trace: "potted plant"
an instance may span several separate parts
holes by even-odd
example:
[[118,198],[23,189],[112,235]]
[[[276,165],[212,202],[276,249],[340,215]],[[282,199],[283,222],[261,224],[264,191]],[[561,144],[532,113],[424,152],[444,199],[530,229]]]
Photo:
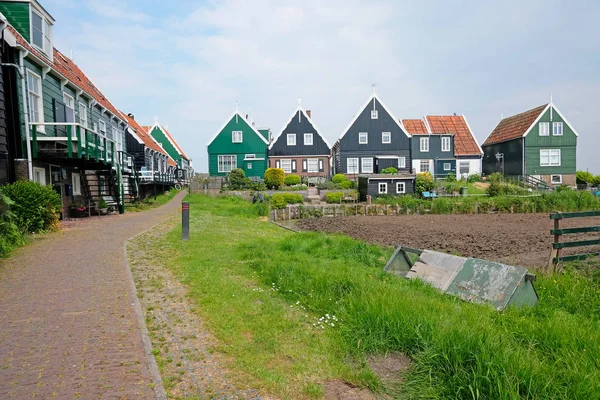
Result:
[[86,205],[84,204],[80,201],[74,201],[70,206],[70,211],[71,217],[76,218],[84,218],[89,216],[88,211]]
[[99,211],[100,215],[107,215],[108,213],[108,205],[106,201],[102,198],[101,198],[99,202]]

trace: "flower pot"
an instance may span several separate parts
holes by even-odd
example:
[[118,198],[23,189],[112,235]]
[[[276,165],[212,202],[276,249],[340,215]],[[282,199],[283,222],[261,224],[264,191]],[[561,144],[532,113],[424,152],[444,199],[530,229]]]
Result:
[[99,208],[100,215],[107,215],[108,213],[108,208],[101,208],[100,210]]
[[89,216],[87,209],[83,209],[73,208],[70,211],[71,217],[74,218],[84,218]]

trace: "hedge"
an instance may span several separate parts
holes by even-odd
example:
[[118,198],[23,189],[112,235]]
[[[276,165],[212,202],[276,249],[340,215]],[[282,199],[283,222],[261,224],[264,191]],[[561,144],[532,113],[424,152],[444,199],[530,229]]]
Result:
[[14,223],[25,233],[33,233],[56,229],[58,225],[59,215],[61,211],[62,203],[60,195],[48,186],[43,186],[38,183],[27,181],[19,181],[2,187],[1,186],[0,191],[11,199],[14,203],[11,207],[11,211],[14,215]]

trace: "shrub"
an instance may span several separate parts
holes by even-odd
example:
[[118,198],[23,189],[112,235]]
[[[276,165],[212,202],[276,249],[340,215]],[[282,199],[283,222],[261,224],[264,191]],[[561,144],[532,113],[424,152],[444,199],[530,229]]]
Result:
[[236,169],[231,170],[228,176],[229,182],[229,186],[233,189],[240,189],[245,187],[247,183],[244,170],[240,168],[236,168]]
[[469,183],[481,182],[482,180],[482,179],[481,175],[477,174],[473,174],[468,176],[467,181]]
[[344,192],[327,192],[325,196],[327,204],[328,203],[335,203],[340,204],[344,196]]
[[347,180],[340,183],[339,186],[342,189],[352,189],[354,186],[354,182],[349,180]]
[[487,181],[490,183],[494,183],[493,182],[499,183],[503,181],[504,180],[504,176],[500,173],[498,172],[496,172],[491,174],[487,177]]
[[332,182],[335,184],[341,184],[342,182],[347,180],[347,177],[343,174],[335,174],[332,178]]
[[335,189],[336,185],[336,184],[331,181],[328,181],[317,184],[317,188],[320,190],[330,190]]
[[277,193],[270,197],[270,203],[273,208],[277,209],[281,209],[285,208],[289,204],[302,204],[304,200],[303,196],[301,194],[289,193]]
[[270,189],[279,189],[284,183],[285,176],[285,172],[280,168],[268,168],[265,173],[264,178],[266,186]]
[[425,172],[417,174],[415,185],[415,192],[420,195],[424,192],[430,191],[435,187],[434,181],[432,175],[428,172]]
[[252,205],[252,212],[257,216],[268,216],[269,214],[269,204],[268,204],[264,202],[259,202],[261,203],[256,203]]
[[381,171],[383,175],[384,174],[391,174],[389,175],[397,174],[398,172],[397,168],[393,167],[389,167],[387,168],[386,168]]
[[593,180],[592,185],[595,186],[600,186],[600,175],[596,175]]
[[451,183],[456,182],[457,180],[455,174],[451,172],[449,172],[446,177],[445,180],[446,182]]
[[293,185],[297,185],[301,183],[301,178],[299,175],[295,174],[290,174],[286,176],[285,175],[284,181],[285,185],[291,186]]
[[579,184],[593,184],[595,180],[595,178],[593,174],[589,172],[585,171],[577,171],[576,174],[576,183]]
[[7,185],[1,188],[4,195],[8,196],[14,203],[10,210],[14,213],[14,223],[23,230],[21,231],[31,233],[56,229],[62,205],[61,196],[48,186],[43,186],[37,183],[29,181],[20,181]]
[[24,239],[16,224],[14,222],[14,214],[9,210],[15,204],[11,199],[1,193],[0,194],[0,257],[5,257],[15,248],[24,243]]
[[287,204],[301,204],[304,202],[304,198],[301,194],[291,193],[283,193],[284,198]]

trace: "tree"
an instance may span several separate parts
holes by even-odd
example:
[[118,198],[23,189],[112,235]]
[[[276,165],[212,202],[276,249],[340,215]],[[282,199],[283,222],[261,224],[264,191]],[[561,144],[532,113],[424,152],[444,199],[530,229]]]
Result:
[[284,183],[285,176],[285,172],[280,168],[268,168],[265,173],[264,178],[266,186],[270,189],[279,189]]
[[422,172],[417,175],[415,183],[415,192],[420,196],[423,192],[427,192],[433,190],[434,186],[433,176],[428,172]]

